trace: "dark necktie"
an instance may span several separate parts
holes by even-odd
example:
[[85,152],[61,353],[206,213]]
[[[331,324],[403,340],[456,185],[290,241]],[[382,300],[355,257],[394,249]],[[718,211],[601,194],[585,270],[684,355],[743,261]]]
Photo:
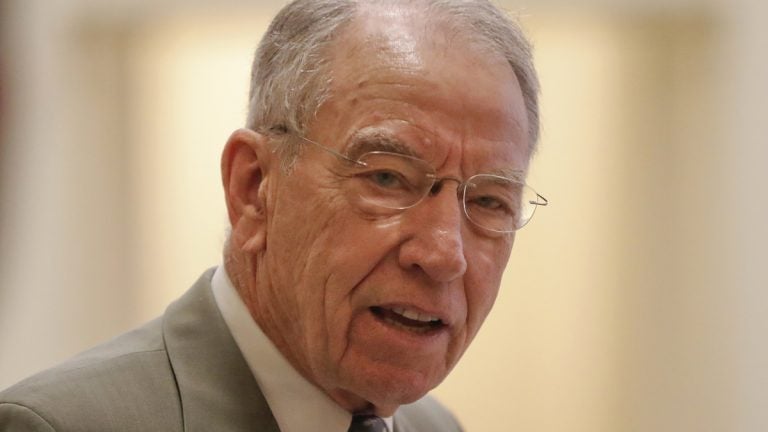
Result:
[[387,427],[385,422],[379,417],[372,415],[355,415],[353,418],[348,432],[387,432]]

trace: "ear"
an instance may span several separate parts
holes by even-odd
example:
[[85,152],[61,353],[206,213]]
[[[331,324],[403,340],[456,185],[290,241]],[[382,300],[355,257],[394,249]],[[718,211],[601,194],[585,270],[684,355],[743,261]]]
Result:
[[266,198],[266,180],[268,176],[272,154],[268,148],[268,138],[260,133],[246,129],[239,129],[232,134],[226,144],[222,155],[221,166],[222,178],[229,219],[234,235],[244,242],[258,238],[262,240],[265,236]]

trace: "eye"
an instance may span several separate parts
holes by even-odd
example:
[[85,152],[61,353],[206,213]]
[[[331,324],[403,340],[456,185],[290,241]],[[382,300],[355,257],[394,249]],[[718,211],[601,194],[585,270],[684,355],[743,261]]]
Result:
[[496,198],[491,196],[480,196],[475,198],[474,197],[472,204],[477,205],[483,209],[494,210],[504,209],[505,206],[503,202]]
[[373,187],[380,189],[393,190],[407,190],[412,188],[409,182],[404,175],[396,171],[380,169],[380,170],[371,171],[358,174],[358,176],[365,180]]
[[398,173],[391,171],[378,171],[376,172],[368,173],[367,177],[378,186],[388,188],[393,188],[402,186],[402,182],[401,177]]
[[507,214],[515,213],[505,199],[490,195],[478,195],[470,198],[467,203],[478,211],[500,213]]

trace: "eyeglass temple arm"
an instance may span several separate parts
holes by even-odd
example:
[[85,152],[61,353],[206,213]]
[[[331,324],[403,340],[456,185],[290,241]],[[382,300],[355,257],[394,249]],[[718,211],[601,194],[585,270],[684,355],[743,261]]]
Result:
[[534,201],[529,201],[530,204],[540,206],[547,206],[548,204],[548,200],[543,196],[537,193],[536,195],[537,195],[538,200]]

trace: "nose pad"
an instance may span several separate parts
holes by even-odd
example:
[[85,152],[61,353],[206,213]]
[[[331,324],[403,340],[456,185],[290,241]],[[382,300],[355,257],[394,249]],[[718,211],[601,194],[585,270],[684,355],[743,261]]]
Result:
[[431,187],[429,191],[429,196],[434,196],[438,195],[441,191],[443,187],[444,182],[448,181],[452,181],[456,182],[458,186],[457,191],[461,188],[462,180],[451,177],[443,177],[445,178],[440,178],[435,181]]
[[437,195],[441,191],[444,179],[441,179],[433,184],[429,191],[429,196],[433,196]]

